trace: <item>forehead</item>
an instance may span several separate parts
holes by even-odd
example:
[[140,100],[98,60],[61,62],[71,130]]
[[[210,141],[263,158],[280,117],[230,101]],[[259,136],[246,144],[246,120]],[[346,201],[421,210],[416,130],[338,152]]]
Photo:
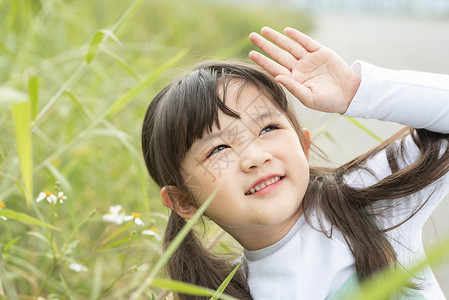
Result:
[[[260,89],[253,84],[236,80],[231,80],[223,89],[223,85],[218,87],[218,94],[222,101],[224,101],[227,106],[236,112],[239,113],[240,117],[245,117],[242,115],[256,115],[279,112],[279,109],[274,105],[272,97],[267,91]],[[223,117],[222,112],[219,116]]]
[[[271,98],[265,93],[261,91],[256,87],[252,85],[235,84],[232,86],[228,86],[226,90],[225,101],[227,106],[238,114],[238,118],[226,114],[221,111],[218,112],[218,125],[216,122],[210,131],[204,132],[203,136],[195,141],[191,147],[194,152],[200,148],[218,138],[219,140],[225,137],[235,136],[243,132],[251,132],[255,134],[259,132],[261,126],[266,126],[268,121],[278,121],[285,118],[284,114],[273,104]],[[221,93],[220,98],[223,98]]]

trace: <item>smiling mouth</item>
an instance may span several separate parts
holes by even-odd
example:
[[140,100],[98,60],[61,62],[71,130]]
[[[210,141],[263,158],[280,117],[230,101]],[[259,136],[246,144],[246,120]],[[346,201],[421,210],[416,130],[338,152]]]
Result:
[[279,181],[285,177],[281,176],[275,176],[263,182],[258,184],[245,193],[245,195],[251,195]]

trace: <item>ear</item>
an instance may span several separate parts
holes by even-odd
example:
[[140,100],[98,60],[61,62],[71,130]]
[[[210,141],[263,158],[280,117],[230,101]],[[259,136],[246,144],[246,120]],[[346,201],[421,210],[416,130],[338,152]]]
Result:
[[197,207],[190,201],[185,193],[175,186],[164,186],[161,190],[161,198],[164,205],[177,213],[181,217],[185,219],[189,219],[193,217],[197,209]]
[[303,131],[304,134],[306,138],[304,139],[303,144],[303,150],[305,154],[307,160],[309,160],[309,155],[310,149],[312,142],[311,135],[309,130],[304,128]]

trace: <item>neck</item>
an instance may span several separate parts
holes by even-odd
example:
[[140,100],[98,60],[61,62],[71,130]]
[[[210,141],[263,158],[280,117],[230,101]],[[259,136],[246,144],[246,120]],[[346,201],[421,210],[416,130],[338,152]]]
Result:
[[225,229],[231,235],[247,250],[259,250],[274,244],[280,240],[290,231],[302,214],[302,210],[300,208],[293,216],[282,223],[274,225],[264,225],[256,226],[242,230],[241,227],[237,232],[233,232],[233,230],[229,230]]

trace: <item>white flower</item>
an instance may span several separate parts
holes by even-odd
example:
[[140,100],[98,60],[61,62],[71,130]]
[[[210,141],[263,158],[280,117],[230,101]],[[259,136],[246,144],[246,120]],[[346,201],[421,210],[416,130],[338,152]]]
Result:
[[162,239],[160,235],[158,234],[158,230],[157,228],[151,227],[151,228],[147,230],[143,230],[141,233],[143,234],[141,235],[154,236],[159,242]]
[[139,226],[143,226],[145,225],[143,221],[139,218],[134,218],[134,223]]
[[38,196],[36,200],[36,202],[39,202],[45,199],[50,203],[56,204],[58,200],[58,197],[52,193],[50,192],[41,192]]
[[125,222],[127,222],[133,220],[136,225],[143,226],[144,224],[140,217],[140,214],[134,212],[130,215],[125,215],[125,211],[121,205],[114,205],[116,206],[111,206],[108,213],[104,215],[103,216],[103,221],[120,225]]
[[136,225],[143,226],[144,224],[140,217],[140,214],[134,212],[130,215],[124,216],[124,221],[128,222],[129,221],[133,220]]
[[59,203],[62,204],[64,200],[68,199],[67,198],[64,194],[63,192],[59,192],[58,195]]
[[69,265],[69,269],[79,273],[80,272],[87,272],[88,270],[89,269],[85,266],[77,263],[72,263]]
[[114,205],[109,208],[109,212],[112,214],[118,214],[122,212],[124,212],[124,210],[122,206],[120,205]]
[[127,221],[133,219],[135,224],[139,226],[144,226],[144,222],[142,221],[140,217],[142,216],[138,213],[133,212],[132,214],[131,212],[131,215],[126,217]]
[[113,224],[121,225],[124,221],[128,221],[123,208],[121,205],[114,205],[116,206],[111,206],[108,213],[104,215],[103,216],[103,221],[110,223],[115,223]]

